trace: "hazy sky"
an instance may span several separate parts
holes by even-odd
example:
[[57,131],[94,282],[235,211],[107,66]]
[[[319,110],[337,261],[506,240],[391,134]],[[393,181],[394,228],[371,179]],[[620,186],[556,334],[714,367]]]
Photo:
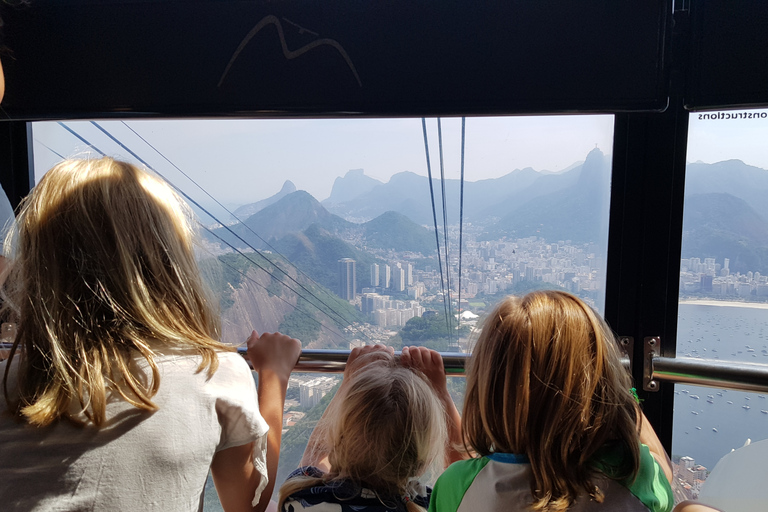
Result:
[[[300,189],[307,190],[321,201],[329,196],[334,179],[352,169],[363,168],[366,174],[385,182],[396,172],[408,171],[423,175],[427,174],[421,119],[351,119],[329,120],[288,119],[284,120],[232,120],[128,121],[129,125],[217,199],[227,205],[244,204],[272,196],[288,178]],[[537,170],[560,171],[585,158],[588,152],[597,146],[605,153],[612,152],[613,116],[572,116],[469,118],[466,122],[465,177],[468,181],[499,177],[517,168],[531,167]],[[738,157],[749,164],[768,169],[768,110],[760,110],[767,118],[699,120],[696,113],[691,115],[688,161],[714,162]],[[34,124],[34,160],[38,176],[61,159],[54,152],[64,156],[73,156],[86,152],[88,147],[55,122]],[[212,204],[208,198],[119,121],[102,121],[103,127],[148,162],[167,178],[205,205]],[[446,177],[458,179],[460,170],[460,118],[443,118],[442,123],[444,156]],[[69,127],[105,153],[122,158],[133,159],[89,122],[67,122]],[[436,119],[427,119],[427,125],[433,176],[440,176]]]

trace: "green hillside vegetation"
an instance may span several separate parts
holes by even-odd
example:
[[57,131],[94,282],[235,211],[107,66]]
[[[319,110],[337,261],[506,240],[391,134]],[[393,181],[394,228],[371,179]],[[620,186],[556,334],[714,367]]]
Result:
[[343,258],[353,258],[356,262],[357,284],[357,292],[368,285],[368,279],[370,264],[385,262],[353,247],[316,224],[314,224],[301,233],[288,234],[274,244],[278,251],[314,280],[329,289],[336,291],[339,284],[338,261]]
[[[438,312],[438,314],[411,318],[401,330],[399,334],[402,341],[403,345],[407,345],[424,346],[437,351],[448,351],[449,332],[444,312]],[[455,318],[451,323],[451,338],[455,340],[457,336],[464,337],[469,334],[469,327],[463,326],[457,331]]]
[[[314,297],[302,291],[302,295],[298,298],[296,308],[290,313],[284,317],[278,328],[280,332],[301,340],[304,345],[317,339],[321,329],[320,322],[334,323],[340,330],[352,323],[365,321],[361,314],[351,304],[325,289],[316,285],[303,283],[311,291]],[[313,321],[307,317],[313,318],[318,321]]]
[[388,211],[363,225],[365,241],[367,245],[374,248],[391,249],[398,252],[409,251],[429,255],[435,253],[435,245],[434,236],[431,231],[415,223],[402,214],[392,211]]

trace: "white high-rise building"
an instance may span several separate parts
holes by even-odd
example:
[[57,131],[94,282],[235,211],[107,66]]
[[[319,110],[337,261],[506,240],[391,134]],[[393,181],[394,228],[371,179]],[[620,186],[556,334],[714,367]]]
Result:
[[339,296],[343,299],[350,301],[354,300],[356,296],[356,260],[349,258],[343,258],[338,261],[339,269]]
[[371,286],[374,287],[378,287],[379,285],[379,265],[374,263],[370,266],[371,282]]

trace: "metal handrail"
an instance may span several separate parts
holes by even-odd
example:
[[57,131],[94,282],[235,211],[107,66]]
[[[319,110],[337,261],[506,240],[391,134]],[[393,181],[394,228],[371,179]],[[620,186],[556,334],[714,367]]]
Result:
[[[650,365],[650,380],[690,384],[753,392],[768,392],[768,365],[738,362],[727,362],[685,357],[679,358],[659,357],[654,355],[648,358]],[[332,350],[304,349],[293,371],[300,372],[333,373],[343,373],[350,350]],[[447,375],[460,377],[465,375],[465,366],[470,354],[453,352],[441,353]],[[7,343],[0,343],[0,350],[9,349],[11,345]],[[245,358],[247,350],[241,346],[237,351]],[[625,367],[629,367],[629,360],[624,358],[622,362]],[[401,353],[396,352],[396,358]]]
[[768,392],[768,365],[739,362],[726,362],[707,359],[690,358],[684,357],[680,358],[658,357],[650,357],[651,369],[651,380],[656,380],[675,383],[682,383],[744,391],[763,392]]
[[[343,373],[351,350],[303,349],[299,359],[294,368],[295,372],[322,373]],[[460,377],[465,375],[465,364],[470,354],[454,352],[443,352],[442,356],[446,375]],[[237,349],[239,354],[247,359],[247,350],[244,346]],[[0,350],[10,350],[11,343],[0,343]],[[400,357],[400,351],[395,351],[395,358]]]
[[[312,373],[344,373],[345,365],[351,351],[347,350],[303,349],[294,371]],[[457,352],[441,352],[445,369],[447,376],[460,377],[465,376],[465,367],[470,354]],[[247,359],[247,349],[239,346],[238,353]],[[630,366],[629,358],[622,358],[622,363],[628,370]],[[10,349],[11,344],[5,343],[0,343],[0,350]],[[395,357],[399,358],[401,352],[395,351]]]
[[[303,349],[294,371],[299,372],[334,373],[343,373],[351,350],[333,350]],[[448,376],[460,377],[465,375],[465,364],[470,354],[465,353],[451,352],[443,352],[442,355],[445,371]],[[246,348],[240,347],[238,351],[241,355],[246,356]],[[400,357],[400,352],[396,350],[395,357]]]

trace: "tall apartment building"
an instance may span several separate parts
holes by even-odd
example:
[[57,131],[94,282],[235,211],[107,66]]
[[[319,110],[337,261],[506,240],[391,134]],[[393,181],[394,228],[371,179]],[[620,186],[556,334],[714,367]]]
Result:
[[356,263],[354,259],[348,258],[343,258],[338,261],[339,267],[339,296],[343,299],[350,301],[354,300],[356,295]]

